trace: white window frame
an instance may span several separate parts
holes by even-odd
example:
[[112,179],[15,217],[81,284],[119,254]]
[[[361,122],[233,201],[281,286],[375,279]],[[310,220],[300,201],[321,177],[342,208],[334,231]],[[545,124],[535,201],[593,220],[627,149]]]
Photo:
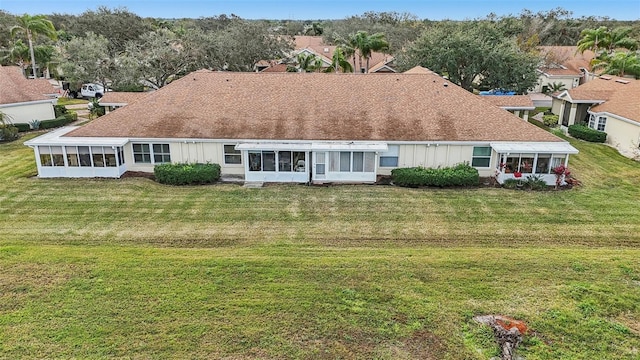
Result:
[[[151,144],[152,157],[153,161],[154,164],[171,163],[171,156],[170,145],[167,143],[157,143],[155,144]],[[160,147],[160,151],[156,151],[155,147],[158,147],[156,146]],[[160,161],[157,160],[157,157],[159,157]],[[166,146],[166,152],[164,148],[164,147]]]
[[604,132],[606,128],[606,125],[607,119],[608,118],[600,116],[602,117],[598,117],[598,120],[596,130]]
[[[224,164],[227,165],[241,165],[242,163],[242,154],[241,150],[237,150],[235,149],[235,145],[229,144],[223,144],[223,154]],[[229,159],[237,157],[238,161],[227,161],[228,157],[229,157]],[[229,152],[229,147],[232,151]]]
[[[474,146],[472,151],[471,166],[477,168],[490,168],[491,166],[492,150],[490,146]],[[487,166],[477,166],[473,165],[475,159],[488,159],[488,162]],[[478,148],[485,148],[489,150],[489,155],[474,155],[475,151]]]
[[[381,152],[379,155],[379,167],[384,168],[394,168],[398,167],[399,161],[399,145],[388,145],[388,150],[385,152]],[[393,160],[395,157],[395,165],[383,165],[383,160]]]
[[[134,163],[139,164],[154,164],[171,163],[171,148],[169,143],[132,143],[132,151]],[[135,147],[139,144],[142,148],[142,152],[136,152]],[[161,151],[159,152],[154,151],[155,146],[161,146]],[[142,155],[142,160],[140,161],[136,160],[136,155]],[[162,147],[167,146],[168,152],[163,151]],[[161,156],[161,161],[156,161],[156,156]],[[145,161],[145,156],[149,156],[149,161]],[[145,145],[147,149],[148,152],[145,152]]]

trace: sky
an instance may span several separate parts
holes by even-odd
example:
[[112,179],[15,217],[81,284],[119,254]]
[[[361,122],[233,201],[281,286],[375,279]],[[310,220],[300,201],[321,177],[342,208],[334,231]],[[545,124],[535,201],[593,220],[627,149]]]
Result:
[[94,10],[103,5],[109,8],[125,7],[130,11],[142,17],[169,18],[194,18],[216,16],[222,14],[234,14],[246,19],[291,19],[296,20],[341,19],[354,15],[360,15],[367,11],[385,11],[408,12],[422,19],[438,20],[447,19],[460,20],[484,17],[490,13],[501,15],[518,15],[524,8],[534,12],[545,11],[560,7],[572,12],[573,17],[590,16],[604,16],[619,20],[640,20],[640,0],[538,0],[534,1],[516,0],[338,0],[303,1],[299,0],[133,0],[128,1],[114,0],[0,0],[0,9],[16,15],[26,14],[79,14],[87,10]]

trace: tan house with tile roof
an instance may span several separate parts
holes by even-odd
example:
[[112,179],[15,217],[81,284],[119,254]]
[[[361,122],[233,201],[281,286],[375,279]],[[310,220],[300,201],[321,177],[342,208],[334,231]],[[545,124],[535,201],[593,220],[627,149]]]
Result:
[[53,105],[57,103],[57,99],[50,96],[57,91],[45,79],[29,79],[25,78],[20,68],[16,66],[0,66],[0,112],[5,113],[13,123],[29,123],[34,120],[48,120],[56,118]]
[[596,56],[593,52],[588,50],[583,53],[579,53],[576,46],[539,46],[539,50],[545,59],[545,65],[537,69],[539,76],[538,84],[534,91],[537,92],[545,93],[547,88],[551,88],[553,83],[559,83],[563,84],[565,89],[572,89],[591,80],[594,76],[590,71],[591,67],[590,62]]
[[594,129],[607,133],[607,143],[619,150],[621,154],[634,158],[640,157],[640,80],[604,75],[576,88],[565,91],[555,96],[553,101],[552,112],[559,115],[559,123],[564,130],[569,126],[576,123],[582,123]]
[[[320,58],[323,64],[323,68],[327,68],[331,65],[333,56],[337,46],[333,45],[326,45],[321,36],[295,36],[294,41],[295,50],[290,58],[295,59],[298,54],[303,53],[314,55]],[[396,71],[393,67],[394,57],[387,54],[376,52],[372,52],[369,62],[369,73],[395,73]],[[258,71],[275,72],[287,72],[287,66],[281,61],[268,61],[262,60],[257,65]],[[365,72],[366,63],[366,59],[362,59],[362,64],[359,64],[357,57],[354,65],[353,58],[349,58],[348,60],[356,71],[361,67],[360,72]]]
[[[201,71],[183,77],[135,102],[80,127],[65,128],[25,142],[34,149],[40,177],[120,176],[126,171],[152,172],[155,164],[166,162],[205,162],[220,163],[223,174],[242,176],[246,181],[315,183],[330,182],[372,183],[381,175],[387,175],[396,167],[441,167],[466,162],[477,168],[482,176],[493,175],[499,163],[511,163],[525,171],[540,174],[552,185],[555,181],[550,167],[568,161],[569,154],[578,153],[567,142],[516,117],[434,74],[397,74],[381,76],[363,76],[355,74],[243,73]],[[502,173],[499,180],[509,178],[512,174]]]

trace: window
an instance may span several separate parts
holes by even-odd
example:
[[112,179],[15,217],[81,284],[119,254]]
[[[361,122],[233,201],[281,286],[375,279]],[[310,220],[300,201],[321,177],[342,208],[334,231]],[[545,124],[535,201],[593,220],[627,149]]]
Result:
[[73,167],[78,167],[79,165],[78,154],[77,147],[73,146],[67,146],[66,149],[68,166]]
[[524,174],[531,174],[533,170],[534,156],[536,155],[532,154],[521,154],[520,163],[520,172]]
[[399,145],[389,145],[387,151],[380,154],[379,167],[398,167],[398,161]]
[[324,175],[325,173],[325,153],[323,152],[320,152],[316,153],[316,174],[320,175]]
[[[118,159],[118,165],[120,166],[124,164],[125,163],[124,152],[123,147],[117,147]],[[108,159],[107,160],[107,166],[115,166],[115,155],[112,164],[113,162],[113,165],[109,165],[110,163]],[[110,152],[106,151],[105,151],[106,154]],[[113,151],[113,149],[110,150]]]
[[265,171],[276,171],[276,159],[275,152],[273,151],[264,151],[262,152],[263,160],[263,166],[262,170]]
[[154,163],[170,163],[171,161],[170,150],[169,144],[153,144]]
[[599,117],[598,119],[597,130],[600,131],[605,131],[606,121],[607,120],[606,117]]
[[595,129],[595,117],[592,113],[589,118],[589,120],[588,127],[594,129]]
[[62,150],[62,146],[50,146],[53,164],[53,166],[65,166],[63,153]]
[[93,146],[92,148],[91,146],[92,159],[94,167],[105,167],[105,164],[103,147],[99,146]]
[[551,158],[551,154],[539,154],[537,160],[535,172],[538,174],[545,174],[549,173],[549,167]]
[[51,153],[50,148],[49,146],[39,146],[38,149],[40,156],[40,160],[41,166],[53,166],[53,162]]
[[283,172],[291,172],[292,170],[292,152],[290,151],[280,151],[278,154],[278,171]]
[[249,163],[249,171],[261,171],[262,169],[262,152],[260,151],[251,151],[248,153]]
[[149,144],[133,144],[133,148],[134,162],[137,163],[151,163],[151,157],[150,148]]
[[375,172],[375,153],[371,152],[360,152],[358,151],[354,152],[345,151],[341,152],[329,152],[329,172]]
[[[136,143],[132,144],[134,160],[135,163],[171,163],[170,148],[169,144],[143,144]],[[124,158],[122,152],[120,148],[118,148],[118,152],[119,156],[122,160],[121,166],[124,162]],[[115,163],[115,155],[114,157],[114,165]]]
[[89,147],[87,146],[78,146],[78,153],[80,161],[80,166],[85,167],[90,167],[92,166],[90,153],[89,151]]
[[471,164],[474,167],[489,167],[491,158],[491,147],[473,147],[473,152]]
[[241,156],[241,152],[240,150],[236,150],[234,145],[224,145],[224,160],[225,164],[240,164],[242,163]]

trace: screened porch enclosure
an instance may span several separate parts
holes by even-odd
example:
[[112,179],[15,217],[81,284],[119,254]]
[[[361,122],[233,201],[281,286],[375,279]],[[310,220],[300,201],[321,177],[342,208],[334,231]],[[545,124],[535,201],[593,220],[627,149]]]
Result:
[[[567,143],[492,143],[491,148],[498,153],[498,164],[496,169],[498,173],[498,182],[502,183],[508,179],[518,179],[525,180],[530,176],[539,176],[549,185],[554,185],[556,182],[556,177],[553,171],[554,168],[560,165],[568,166],[569,154],[578,154],[578,150]],[[516,173],[520,174],[519,178],[516,177]]]
[[292,143],[247,143],[236,144],[235,150],[242,150],[245,167],[245,180],[257,182],[296,182],[300,183],[317,182],[376,182],[376,175],[377,151],[387,151],[387,145],[379,143],[334,142]]

